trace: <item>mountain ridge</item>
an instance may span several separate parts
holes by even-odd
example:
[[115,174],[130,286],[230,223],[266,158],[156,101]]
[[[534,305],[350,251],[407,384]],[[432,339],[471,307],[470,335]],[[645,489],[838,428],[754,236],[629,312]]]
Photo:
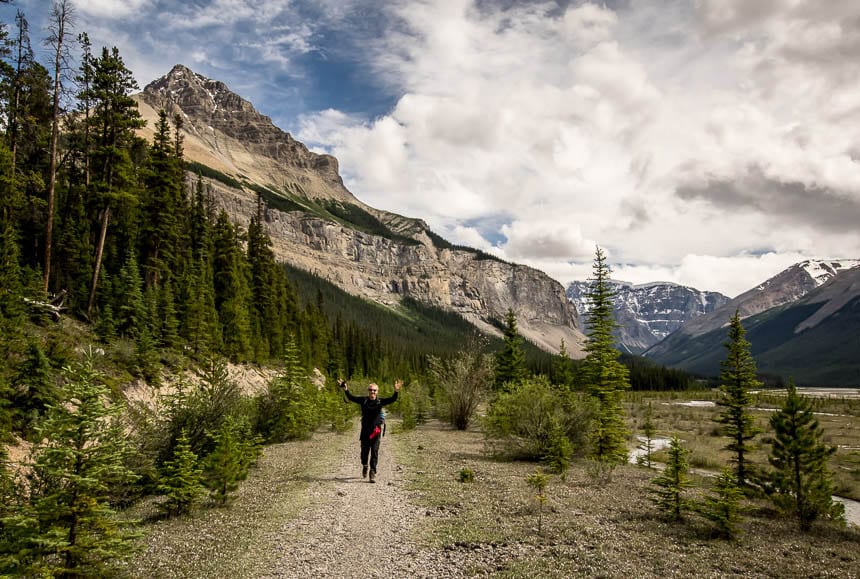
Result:
[[[614,332],[620,349],[631,354],[639,354],[666,337],[691,318],[707,313],[724,304],[729,298],[717,292],[702,291],[688,286],[669,282],[652,282],[637,284],[616,280],[610,280],[611,289],[615,294],[613,298],[613,312],[618,326]],[[575,281],[569,284],[566,291],[567,297],[575,306],[580,316],[580,325],[584,328],[584,317],[590,308],[587,298],[590,282]]]
[[[484,332],[499,335],[498,325],[510,307],[516,314],[521,335],[548,351],[557,351],[563,338],[572,356],[583,356],[584,337],[577,324],[577,316],[560,283],[532,267],[503,262],[481,252],[453,246],[432,233],[423,221],[376,209],[363,203],[344,187],[335,157],[317,154],[271,123],[271,119],[257,112],[251,103],[231,92],[224,84],[202,76],[181,65],[175,65],[168,74],[148,84],[136,97],[142,115],[152,127],[160,109],[182,119],[186,158],[230,177],[222,181],[204,176],[217,201],[239,225],[246,227],[257,210],[257,195],[264,193],[270,204],[263,214],[277,258],[327,279],[351,293],[393,307],[405,295],[460,314]],[[370,227],[357,227],[356,220],[364,220]],[[271,206],[279,201],[284,205],[281,210]]]
[[724,353],[723,345],[726,340],[726,324],[736,310],[741,314],[754,357],[761,372],[795,378],[799,384],[810,385],[849,386],[858,384],[856,376],[860,375],[860,361],[856,354],[860,349],[860,266],[856,260],[805,260],[790,267],[734,299],[721,308],[699,319],[692,320],[643,354],[659,363],[706,375],[717,376]]

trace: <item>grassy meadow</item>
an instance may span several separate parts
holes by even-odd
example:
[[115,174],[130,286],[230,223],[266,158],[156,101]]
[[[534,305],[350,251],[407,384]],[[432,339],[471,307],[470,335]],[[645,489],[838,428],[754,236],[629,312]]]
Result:
[[[718,396],[717,391],[697,391],[693,392],[629,392],[626,396],[625,407],[628,417],[628,423],[634,435],[642,435],[649,402],[657,437],[670,437],[676,433],[690,452],[689,461],[692,469],[716,472],[728,463],[730,455],[724,448],[728,441],[720,435],[720,425],[714,420],[722,409],[714,404]],[[830,468],[833,473],[836,495],[860,501],[860,392],[852,390],[826,392],[799,388],[801,394],[809,396],[826,443],[838,447],[830,462]],[[764,390],[753,394],[753,411],[757,425],[762,431],[753,441],[756,448],[750,457],[753,464],[762,467],[768,467],[767,456],[771,447],[766,441],[770,435],[769,418],[774,410],[780,408],[784,391]],[[652,459],[663,463],[666,459],[666,451],[658,451]]]

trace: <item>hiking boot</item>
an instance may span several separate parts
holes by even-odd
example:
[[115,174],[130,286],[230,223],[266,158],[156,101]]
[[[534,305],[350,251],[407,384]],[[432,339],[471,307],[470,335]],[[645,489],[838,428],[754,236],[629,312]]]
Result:
[[363,465],[362,468],[362,478],[366,478],[368,475],[368,467],[367,465]]
[[369,481],[370,483],[374,483],[376,482],[375,479],[376,471],[372,470],[370,472]]

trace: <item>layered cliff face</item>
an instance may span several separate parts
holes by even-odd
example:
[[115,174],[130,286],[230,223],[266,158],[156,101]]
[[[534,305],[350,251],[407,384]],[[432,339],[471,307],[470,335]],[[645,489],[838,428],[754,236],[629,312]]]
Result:
[[250,188],[263,186],[272,197],[264,216],[277,258],[333,282],[346,291],[394,307],[404,296],[459,313],[484,332],[499,334],[497,327],[510,307],[516,314],[521,335],[549,351],[557,351],[563,338],[571,355],[581,356],[585,338],[578,328],[575,309],[566,298],[563,286],[536,269],[488,258],[478,252],[456,249],[433,235],[422,221],[371,208],[355,198],[343,185],[335,158],[311,152],[219,82],[207,79],[178,64],[167,76],[148,85],[138,99],[141,112],[152,127],[160,108],[183,119],[186,158],[221,172],[244,186],[227,185],[224,180],[208,179],[217,204],[225,208],[234,221],[245,228],[257,209],[257,194]]
[[[615,319],[618,325],[615,335],[621,350],[635,354],[639,354],[666,337],[691,319],[713,311],[728,302],[729,298],[717,292],[702,291],[689,287],[666,282],[657,282],[638,285],[617,281],[609,282],[615,295],[613,302]],[[570,284],[567,289],[567,295],[580,314],[582,320],[589,307],[586,297],[589,289],[589,282],[576,281]]]

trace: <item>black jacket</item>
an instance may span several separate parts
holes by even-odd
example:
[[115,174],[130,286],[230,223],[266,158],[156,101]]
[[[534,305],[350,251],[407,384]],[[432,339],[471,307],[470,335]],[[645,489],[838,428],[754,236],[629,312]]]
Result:
[[343,392],[349,400],[360,405],[362,413],[361,425],[360,440],[369,440],[372,433],[376,426],[381,425],[381,420],[380,418],[383,407],[394,402],[398,399],[398,393],[396,390],[392,396],[385,398],[379,398],[372,400],[366,396],[356,396],[351,394],[348,389]]

